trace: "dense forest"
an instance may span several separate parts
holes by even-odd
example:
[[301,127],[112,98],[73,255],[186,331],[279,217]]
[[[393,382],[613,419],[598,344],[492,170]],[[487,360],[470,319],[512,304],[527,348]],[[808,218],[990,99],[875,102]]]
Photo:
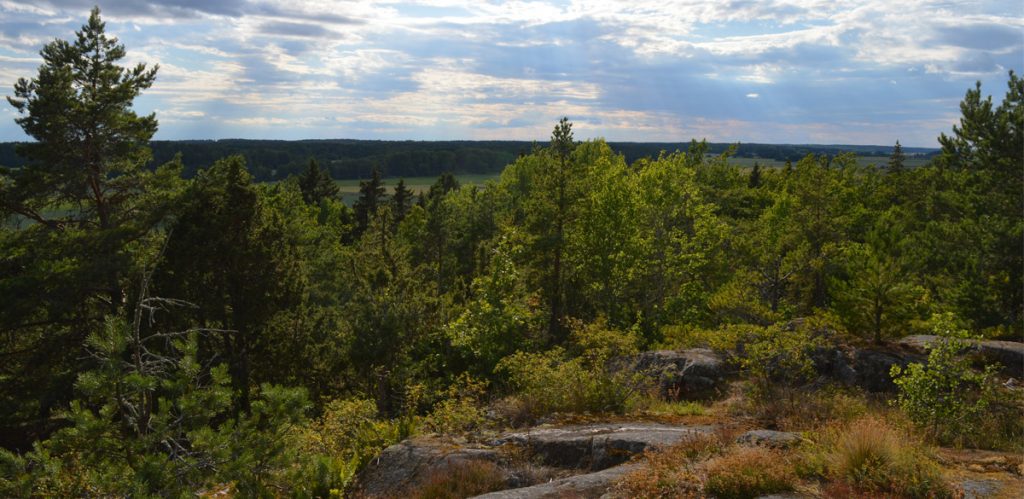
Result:
[[[437,176],[444,173],[465,174],[497,174],[518,157],[531,153],[538,144],[520,141],[430,141],[324,140],[287,141],[227,139],[212,141],[150,141],[152,156],[146,167],[152,169],[173,160],[180,153],[183,178],[193,178],[199,170],[207,167],[218,159],[239,154],[245,159],[247,169],[257,182],[280,180],[303,172],[310,158],[315,158],[334,179],[367,179],[375,167],[386,177],[412,177]],[[890,156],[893,147],[841,145],[796,145],[707,143],[707,154],[718,155],[730,150],[733,157],[788,162],[795,162],[810,154],[833,156],[851,152],[863,157]],[[656,158],[661,152],[686,151],[688,143],[646,143],[608,142],[609,147],[615,152],[623,155],[628,164],[644,158]],[[0,166],[15,168],[25,165],[28,160],[17,153],[19,143],[0,143]],[[923,160],[930,159],[937,154],[938,149],[905,147],[901,149],[908,158]]]
[[[553,412],[626,412],[633,397],[607,369],[611,359],[648,349],[722,345],[743,335],[750,356],[802,348],[784,325],[798,318],[827,326],[853,344],[882,345],[914,333],[948,330],[985,338],[1020,338],[1024,310],[1022,186],[1024,182],[1024,81],[1011,71],[1004,99],[993,101],[974,87],[963,98],[960,124],[938,138],[942,150],[924,167],[906,168],[906,154],[897,146],[886,164],[862,167],[854,154],[807,154],[782,169],[742,168],[700,141],[680,152],[653,154],[646,144],[614,147],[601,140],[577,140],[569,120],[556,123],[549,142],[525,149],[521,143],[411,143],[351,141],[151,143],[159,116],[138,116],[131,108],[134,97],[158,82],[156,68],[118,66],[125,53],[95,13],[72,41],[46,44],[38,75],[18,82],[9,101],[20,114],[16,121],[34,141],[18,145],[21,167],[0,170],[0,444],[0,496],[176,496],[228,487],[242,496],[323,496],[343,493],[378,450],[415,432],[453,432],[482,425],[487,404],[496,404],[511,421],[535,420]],[[378,175],[362,183],[359,200],[350,208],[338,200],[331,176],[365,175],[367,164],[400,176],[507,164],[496,181],[464,188],[448,173],[418,198],[402,186],[385,188]],[[982,418],[959,420],[958,438],[991,431]],[[295,173],[282,182],[262,183],[268,169]],[[963,400],[974,400],[965,385],[955,385]]]

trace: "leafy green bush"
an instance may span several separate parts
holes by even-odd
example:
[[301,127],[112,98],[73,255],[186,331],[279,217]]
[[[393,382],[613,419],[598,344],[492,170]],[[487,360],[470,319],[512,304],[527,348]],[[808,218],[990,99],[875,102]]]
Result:
[[752,378],[752,397],[755,401],[762,402],[776,400],[778,390],[801,385],[814,377],[814,365],[811,355],[814,350],[824,345],[824,339],[819,333],[830,326],[825,318],[812,317],[796,323],[790,327],[777,325],[766,328],[752,341],[745,345],[741,366]]
[[896,402],[909,418],[925,430],[928,435],[942,442],[962,444],[976,438],[996,391],[995,374],[999,366],[989,365],[982,371],[975,371],[963,353],[970,348],[967,332],[957,327],[951,313],[933,317],[933,332],[941,338],[929,347],[927,364],[912,363],[904,369],[899,366],[892,366],[891,374],[899,390]]
[[328,480],[319,482],[315,495],[324,495],[324,488],[333,493],[339,494],[350,486],[358,472],[383,449],[409,436],[407,426],[398,421],[376,419],[377,409],[374,401],[366,399],[333,400],[325,407],[323,415],[306,427],[303,437],[303,450],[312,455],[323,456],[316,471],[326,469]]
[[423,426],[432,431],[444,434],[459,433],[471,431],[483,425],[485,421],[482,400],[486,393],[487,382],[475,379],[467,374],[462,374],[448,388],[445,398],[435,405],[432,410],[422,421]]

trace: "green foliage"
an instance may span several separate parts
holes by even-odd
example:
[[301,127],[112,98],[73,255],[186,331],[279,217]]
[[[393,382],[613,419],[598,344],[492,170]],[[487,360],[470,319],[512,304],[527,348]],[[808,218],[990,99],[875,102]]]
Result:
[[298,181],[303,199],[307,204],[319,205],[323,200],[335,198],[338,195],[339,189],[337,185],[331,177],[328,171],[321,168],[315,159],[310,159],[307,169],[299,176]]
[[316,467],[310,469],[315,473],[313,481],[317,486],[311,490],[313,496],[340,495],[350,488],[359,471],[385,448],[409,436],[409,427],[398,421],[377,419],[376,402],[366,399],[341,399],[332,401],[325,406],[322,416],[313,421],[303,429],[301,440],[301,452],[320,457]]
[[849,278],[845,280],[832,279],[836,297],[836,308],[844,319],[848,330],[862,332],[870,336],[877,345],[885,338],[899,336],[907,330],[909,321],[917,318],[926,304],[927,291],[912,281],[901,262],[870,245],[851,244],[844,249],[844,262]]
[[[859,165],[853,155],[809,155],[780,171],[756,166],[749,175],[733,161],[734,147],[715,157],[703,141],[671,154],[622,156],[602,140],[577,142],[567,118],[558,122],[546,147],[517,151],[491,144],[509,159],[522,152],[494,184],[461,187],[453,173],[442,174],[415,206],[403,181],[388,200],[379,168],[364,183],[353,211],[339,200],[330,174],[378,165],[390,174],[442,167],[492,162],[494,154],[409,144],[347,162],[319,154],[344,143],[305,143],[301,162],[260,142],[249,166],[241,157],[203,158],[205,168],[186,184],[179,159],[154,171],[145,170],[156,117],[134,115],[131,101],[154,82],[154,69],[119,67],[125,49],[106,35],[96,10],[75,41],[47,43],[37,79],[19,81],[11,101],[33,143],[24,146],[25,166],[0,175],[0,444],[30,451],[0,453],[0,496],[173,495],[222,492],[250,496],[345,494],[355,475],[380,449],[422,427],[442,433],[470,432],[482,425],[487,382],[505,382],[521,412],[533,419],[554,412],[626,412],[646,388],[640,376],[620,369],[623,359],[653,345],[703,346],[740,352],[759,407],[788,402],[787,416],[777,424],[817,423],[793,416],[799,408],[847,420],[865,409],[861,398],[800,394],[813,375],[812,354],[829,343],[836,316],[848,330],[882,340],[903,334],[931,310],[953,310],[973,329],[1015,338],[1021,327],[1021,132],[1023,83],[1011,72],[1008,96],[997,106],[971,89],[961,107],[963,117],[934,166],[883,171]],[[940,440],[969,439],[996,428],[986,416],[1018,409],[1016,401],[994,403],[993,371],[974,372],[958,354],[965,346],[959,333],[932,348],[929,363],[896,371],[901,408]],[[871,486],[910,495],[931,492],[928,469],[851,450],[851,465],[838,475],[881,485],[901,472],[924,485]],[[767,458],[751,455],[717,471],[710,488],[727,497],[780,488],[765,484],[757,464]],[[254,173],[269,179],[268,155],[280,156],[294,173],[311,157],[325,157],[325,169],[312,160],[300,178],[271,185],[254,184]],[[674,415],[700,413],[700,405],[660,406],[655,410]],[[668,490],[694,492],[679,484],[697,472],[689,467]],[[489,470],[467,470],[466,479],[486,482]],[[1019,419],[1006,419],[1005,435],[1019,435]],[[452,494],[451,481],[437,484],[436,494]],[[136,291],[127,276],[148,276]],[[898,146],[889,170],[902,169]]]
[[454,434],[468,432],[480,428],[485,422],[483,403],[486,394],[487,382],[478,380],[464,373],[450,384],[441,401],[434,405],[430,413],[422,419],[422,426],[434,432],[444,434]]
[[797,387],[815,378],[814,363],[811,356],[814,350],[825,345],[826,339],[823,335],[831,326],[828,320],[820,317],[811,317],[788,326],[776,325],[763,329],[754,341],[745,345],[741,366],[752,378],[752,393],[754,400],[763,402],[772,401],[780,389]]
[[130,299],[125,276],[134,274],[162,239],[149,234],[162,223],[179,190],[180,161],[176,159],[153,172],[144,168],[150,157],[148,142],[158,128],[155,115],[137,116],[131,109],[134,98],[153,84],[157,68],[119,66],[126,48],[107,35],[98,9],[93,9],[88,20],[72,41],[55,40],[43,46],[37,77],[18,80],[8,101],[18,113],[17,124],[34,140],[20,144],[18,151],[27,161],[19,169],[0,169],[0,287],[0,329],[3,333],[4,381],[0,385],[2,434],[12,435],[53,430],[45,419],[50,410],[67,404],[73,395],[72,384],[82,369],[83,339],[109,316],[123,314]]
[[980,372],[973,369],[964,354],[971,346],[966,331],[959,329],[952,314],[943,314],[932,317],[933,332],[940,337],[935,343],[930,345],[927,364],[913,363],[904,369],[894,365],[891,374],[900,391],[896,402],[909,418],[923,428],[928,435],[942,442],[954,442],[961,445],[975,439],[995,394],[996,386],[994,377],[999,367],[991,364]]
[[[166,270],[155,276],[155,288],[160,294],[184,300],[197,306],[182,310],[178,317],[178,327],[193,323],[220,330],[209,340],[218,342],[225,353],[240,407],[246,406],[253,375],[254,354],[273,342],[262,333],[276,313],[300,305],[305,285],[304,263],[297,251],[304,242],[298,214],[287,217],[271,204],[280,201],[253,184],[241,157],[233,157],[218,162],[198,176],[190,186],[178,211],[164,255]],[[303,204],[296,194],[290,204]]]
[[[304,390],[263,385],[249,413],[231,418],[227,369],[223,365],[207,369],[197,362],[197,334],[140,336],[139,323],[130,326],[121,319],[111,319],[87,340],[91,351],[98,361],[96,369],[80,374],[76,387],[81,396],[59,415],[68,425],[40,443],[23,456],[4,454],[5,469],[2,481],[4,495],[41,495],[45,496],[181,494],[219,483],[234,483],[239,492],[252,496],[265,496],[276,490],[301,490],[302,483],[294,478],[303,467],[294,465],[302,459],[294,453],[293,428],[302,423],[308,404]],[[169,340],[173,347],[161,353],[159,345]],[[158,303],[149,298],[143,304]]]
[[475,368],[483,375],[489,375],[500,360],[518,350],[530,350],[530,343],[536,343],[540,326],[540,312],[530,306],[521,273],[515,262],[516,254],[522,251],[522,247],[514,243],[512,237],[505,237],[498,241],[491,256],[488,274],[475,278],[472,288],[474,299],[468,303],[460,315],[446,327],[446,333],[450,338],[452,346],[468,350]]
[[380,170],[375,167],[372,172],[370,180],[360,182],[360,196],[354,205],[355,225],[355,234],[359,235],[366,231],[380,207],[386,204],[387,197],[382,179]]

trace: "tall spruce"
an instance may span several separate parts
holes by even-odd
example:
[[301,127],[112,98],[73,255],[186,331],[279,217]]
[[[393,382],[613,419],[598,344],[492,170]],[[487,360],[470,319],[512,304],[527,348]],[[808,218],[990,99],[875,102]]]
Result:
[[748,186],[751,188],[756,188],[760,187],[762,181],[761,178],[761,171],[759,163],[755,162],[749,176]]
[[354,231],[356,236],[360,235],[366,231],[378,209],[386,203],[387,199],[384,185],[379,168],[375,166],[371,173],[371,177],[369,180],[360,182],[360,196],[354,205],[355,219],[356,224]]
[[899,174],[903,172],[905,160],[906,158],[901,145],[899,141],[897,140],[888,162],[888,172],[891,174]]
[[303,200],[308,204],[318,205],[322,200],[336,197],[339,191],[337,184],[335,183],[326,169],[321,168],[315,158],[311,158],[306,169],[300,176],[298,180],[299,186],[302,193]]
[[393,214],[396,224],[401,222],[412,207],[413,201],[413,192],[405,186],[404,179],[400,179],[398,183],[395,187],[391,201]]

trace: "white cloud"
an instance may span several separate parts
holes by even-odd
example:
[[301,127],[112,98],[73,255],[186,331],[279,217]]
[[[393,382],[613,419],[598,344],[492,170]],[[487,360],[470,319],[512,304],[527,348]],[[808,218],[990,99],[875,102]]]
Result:
[[[938,0],[769,0],[753,2],[709,2],[702,0],[597,0],[484,2],[464,0],[294,0],[285,7],[271,0],[209,4],[191,10],[144,1],[103,12],[111,30],[127,44],[130,60],[161,64],[156,85],[143,94],[163,122],[218,122],[229,136],[294,126],[312,134],[342,136],[355,130],[409,133],[411,137],[544,138],[557,117],[570,115],[580,131],[635,140],[684,140],[701,134],[722,139],[799,137],[803,141],[831,136],[827,141],[866,140],[915,125],[923,138],[949,128],[941,103],[956,103],[974,79],[999,80],[1020,58],[1022,44],[993,42],[991,27],[1024,35],[1024,16],[1014,2],[992,1],[951,6]],[[33,73],[39,47],[56,37],[68,39],[86,9],[46,0],[30,3],[0,0],[6,23],[0,23],[0,85]],[[230,133],[231,126],[245,127],[244,132]],[[866,125],[872,118],[882,120],[873,128]],[[178,8],[182,15],[162,15]]]

